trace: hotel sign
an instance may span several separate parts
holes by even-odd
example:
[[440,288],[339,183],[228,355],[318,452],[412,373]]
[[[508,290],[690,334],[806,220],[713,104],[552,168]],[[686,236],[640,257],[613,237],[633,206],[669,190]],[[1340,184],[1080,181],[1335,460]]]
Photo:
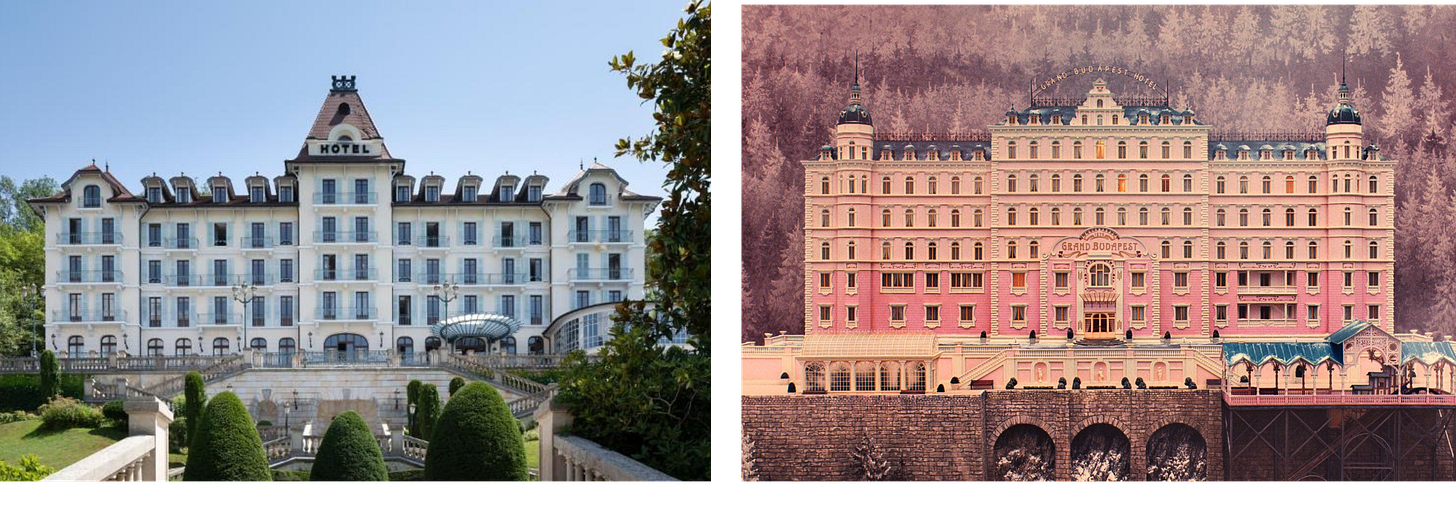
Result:
[[1094,227],[1084,231],[1077,239],[1067,239],[1060,242],[1055,250],[1064,253],[1115,252],[1135,253],[1139,251],[1141,247],[1139,242],[1135,240],[1124,240],[1114,231],[1108,228]]
[[323,141],[311,142],[308,144],[311,156],[368,157],[380,155],[379,146],[375,141],[359,141],[335,140],[333,141]]

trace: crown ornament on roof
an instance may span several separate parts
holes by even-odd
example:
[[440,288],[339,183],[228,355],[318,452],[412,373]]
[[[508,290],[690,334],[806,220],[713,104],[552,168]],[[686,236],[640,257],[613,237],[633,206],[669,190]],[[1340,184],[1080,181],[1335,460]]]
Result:
[[346,76],[342,75],[337,76],[331,76],[331,92],[351,92],[356,91],[356,85],[355,76],[351,75]]

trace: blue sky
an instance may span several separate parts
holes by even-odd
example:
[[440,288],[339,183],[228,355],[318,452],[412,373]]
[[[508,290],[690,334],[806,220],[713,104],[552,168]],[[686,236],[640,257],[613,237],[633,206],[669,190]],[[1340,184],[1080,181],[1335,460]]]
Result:
[[627,89],[624,77],[607,68],[609,57],[634,49],[640,62],[655,62],[661,56],[661,40],[681,16],[685,0],[623,2],[236,2],[201,8],[194,3],[72,2],[0,2],[0,173],[16,179],[49,176],[61,181],[93,159],[110,168],[134,192],[145,175],[226,175],[236,178],[258,171],[271,177],[281,174],[284,159],[294,157],[327,92],[330,74],[357,75],[359,92],[394,156],[407,160],[407,171],[417,177],[433,171],[453,180],[469,170],[486,177],[537,170],[550,177],[552,191],[594,157],[619,171],[638,193],[662,195],[663,165],[613,157],[616,139],[650,132],[651,108]]

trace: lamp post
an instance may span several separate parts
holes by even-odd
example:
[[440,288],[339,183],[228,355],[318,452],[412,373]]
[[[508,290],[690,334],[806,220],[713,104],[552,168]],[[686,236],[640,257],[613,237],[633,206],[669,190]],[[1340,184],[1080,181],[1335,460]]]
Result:
[[293,409],[297,410],[298,406],[298,392],[296,389],[292,391],[293,396],[292,401]]
[[[435,285],[433,289],[437,297],[443,301],[444,305],[444,315],[441,320],[448,320],[448,309],[449,303],[458,297],[459,285],[446,280],[444,283]],[[454,344],[452,339],[451,343],[450,341],[452,355],[454,351]]]
[[416,407],[416,403],[409,403],[408,406],[407,430],[413,431],[414,417]]
[[251,345],[247,340],[246,330],[247,324],[248,307],[254,300],[257,290],[257,285],[245,282],[232,286],[232,295],[234,299],[242,304],[243,310],[240,319],[240,325],[242,329],[242,340],[236,348],[240,351],[246,345]]
[[400,392],[398,388],[394,389],[394,405],[395,405],[394,409],[397,410],[399,409],[399,403],[400,399],[399,396]]

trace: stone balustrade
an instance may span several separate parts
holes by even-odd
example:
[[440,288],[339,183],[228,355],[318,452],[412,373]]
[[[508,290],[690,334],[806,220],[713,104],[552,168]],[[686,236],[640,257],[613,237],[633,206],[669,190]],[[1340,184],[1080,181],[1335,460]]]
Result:
[[130,436],[47,477],[42,481],[166,481],[170,475],[168,467],[168,427],[173,420],[172,412],[167,404],[154,397],[148,399],[140,398],[129,399],[123,404],[128,416],[128,424]]
[[580,437],[559,435],[559,431],[570,424],[573,419],[569,412],[560,407],[553,406],[552,400],[546,399],[535,413],[540,436],[539,463],[539,479],[545,481],[675,481],[676,479],[617,452],[606,449],[591,441]]

